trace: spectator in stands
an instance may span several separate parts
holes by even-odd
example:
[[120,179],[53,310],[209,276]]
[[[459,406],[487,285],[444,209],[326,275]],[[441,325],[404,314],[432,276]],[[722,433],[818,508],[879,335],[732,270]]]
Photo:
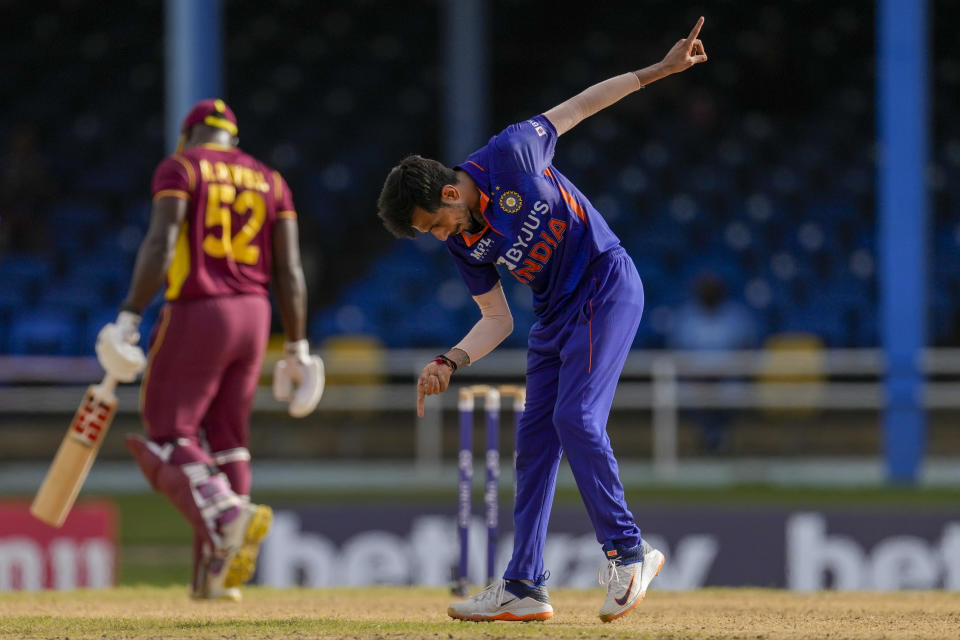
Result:
[[53,183],[47,172],[47,163],[38,145],[35,131],[30,125],[22,123],[13,127],[6,150],[3,155],[0,177],[0,251],[37,252],[46,248],[46,225],[42,223],[45,211],[54,194]]
[[[757,345],[757,333],[754,321],[747,307],[727,298],[727,285],[719,275],[709,271],[701,273],[694,281],[694,298],[679,310],[675,318],[673,327],[668,336],[668,346],[673,349],[708,352],[717,356],[728,350],[752,348]],[[700,426],[703,448],[710,453],[724,452],[728,446],[726,428],[730,418],[730,412],[722,409],[707,408],[693,412]]]

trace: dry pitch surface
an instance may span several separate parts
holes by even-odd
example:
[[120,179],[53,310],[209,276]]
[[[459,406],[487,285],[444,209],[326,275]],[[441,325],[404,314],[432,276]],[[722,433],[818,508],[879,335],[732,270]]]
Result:
[[134,587],[65,593],[0,594],[0,638],[95,638],[99,640],[119,638],[351,638],[360,639],[547,638],[754,639],[758,640],[833,639],[942,639],[960,637],[960,594],[943,592],[795,594],[771,590],[712,589],[680,593],[652,592],[632,613],[607,625],[595,617],[604,592],[559,590],[551,594],[556,613],[553,620],[542,623],[469,623],[450,620],[444,613],[451,596],[439,589],[392,588],[309,590],[278,590],[247,588],[244,603],[193,602],[186,598],[182,587]]

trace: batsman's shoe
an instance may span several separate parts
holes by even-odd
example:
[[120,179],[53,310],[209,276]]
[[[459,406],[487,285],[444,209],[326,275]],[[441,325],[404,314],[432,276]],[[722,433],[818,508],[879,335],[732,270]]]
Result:
[[207,590],[196,591],[192,591],[190,595],[191,599],[203,601],[217,601],[238,602],[242,602],[242,593],[239,588],[234,587],[223,589],[217,592],[211,592]]
[[190,599],[204,601],[218,601],[241,602],[242,594],[239,588],[222,588],[215,591],[210,590],[209,571],[211,563],[211,551],[207,548],[197,549],[201,556],[198,560],[195,577],[190,592]]
[[543,577],[536,586],[529,586],[522,582],[513,580],[498,580],[465,601],[454,602],[449,607],[447,612],[450,617],[461,620],[474,621],[522,621],[547,620],[553,616],[553,611],[546,588],[542,585]]
[[224,590],[239,586],[249,581],[255,571],[260,542],[268,533],[272,520],[272,510],[266,505],[245,504],[237,508],[241,511],[232,521],[222,526],[220,533],[220,543],[211,556],[207,571],[206,590],[211,593],[218,593]]
[[601,568],[598,574],[599,583],[607,585],[607,595],[599,613],[600,620],[609,622],[626,614],[634,608],[644,597],[648,587],[652,581],[659,573],[665,562],[665,557],[663,553],[649,545],[645,540],[637,547],[618,553],[611,543],[604,544],[604,550],[608,555],[609,560],[606,566]]

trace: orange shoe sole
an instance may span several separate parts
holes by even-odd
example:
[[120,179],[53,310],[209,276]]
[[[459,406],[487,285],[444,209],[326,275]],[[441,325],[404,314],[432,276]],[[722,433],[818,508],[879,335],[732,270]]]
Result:
[[502,613],[495,616],[466,616],[456,613],[452,608],[448,608],[447,615],[454,619],[475,622],[485,622],[500,621],[521,622],[542,621],[547,620],[553,617],[553,612],[542,612],[529,614],[520,616],[507,612]]

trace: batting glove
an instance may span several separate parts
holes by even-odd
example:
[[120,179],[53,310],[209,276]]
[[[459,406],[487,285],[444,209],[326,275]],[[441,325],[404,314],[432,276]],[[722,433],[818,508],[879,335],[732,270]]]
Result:
[[133,382],[146,366],[146,357],[139,345],[140,335],[138,328],[141,319],[139,315],[128,311],[121,311],[115,322],[109,323],[102,328],[98,335],[95,348],[98,359],[101,365],[107,373],[121,382]]
[[273,392],[275,399],[289,403],[288,411],[292,417],[304,417],[313,411],[321,398],[325,385],[324,365],[319,356],[310,356],[308,340],[305,339],[285,344],[285,357],[277,362],[274,369],[273,384]]

